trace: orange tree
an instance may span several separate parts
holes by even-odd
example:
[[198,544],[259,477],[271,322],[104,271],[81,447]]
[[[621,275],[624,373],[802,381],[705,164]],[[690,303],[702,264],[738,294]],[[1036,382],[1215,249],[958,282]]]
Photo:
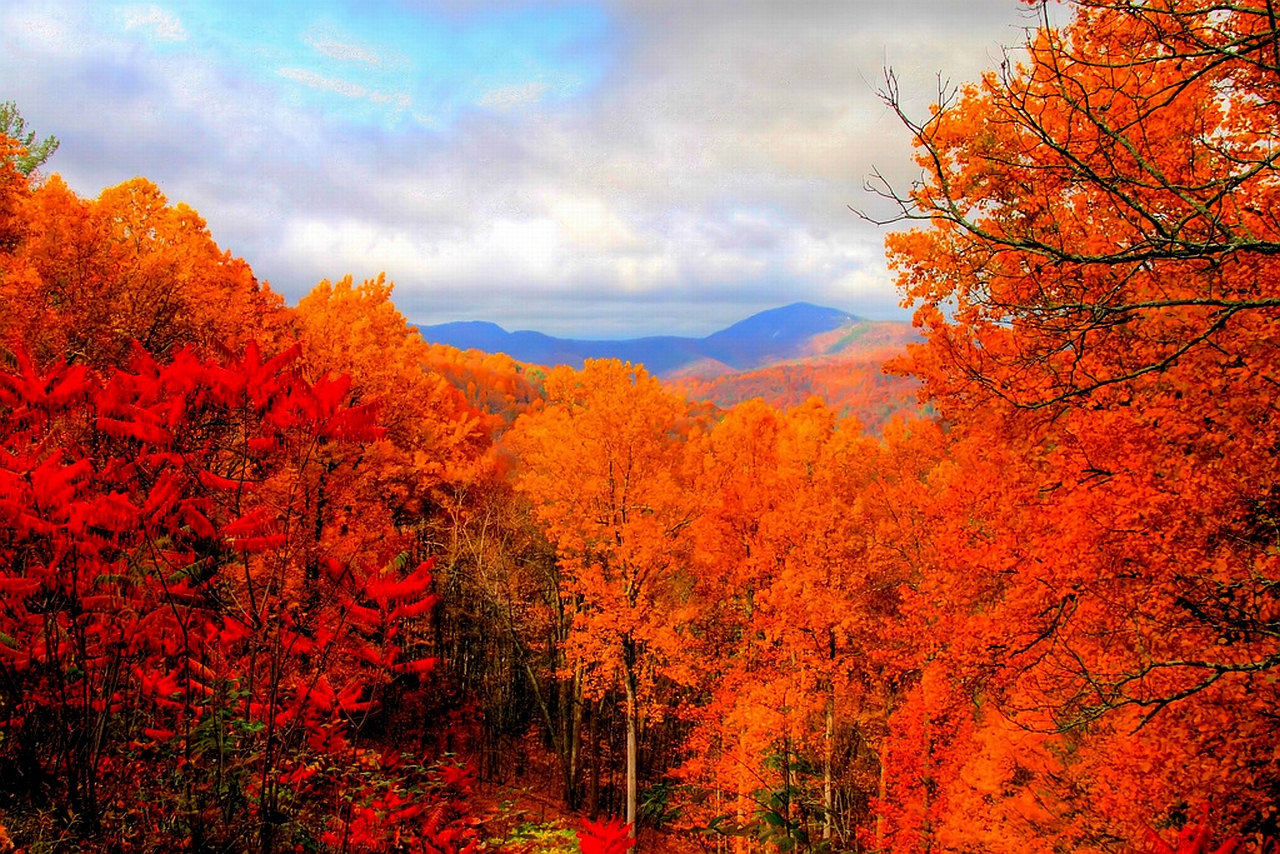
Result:
[[[362,477],[377,483],[374,487],[392,505],[397,524],[407,527],[420,523],[444,497],[437,489],[444,483],[469,483],[484,471],[492,421],[465,403],[463,394],[429,366],[430,349],[391,301],[393,286],[383,275],[356,285],[350,275],[336,282],[321,281],[298,305],[295,322],[302,345],[304,370],[316,381],[331,376],[349,376],[348,402],[353,405],[375,401],[383,403],[381,421],[386,437],[367,450]],[[358,527],[358,520],[349,519],[349,527]]]
[[686,405],[641,368],[611,360],[588,360],[582,372],[560,366],[546,376],[546,406],[520,417],[508,438],[519,459],[515,485],[528,499],[556,549],[564,578],[561,590],[574,614],[568,649],[570,663],[582,667],[588,693],[599,695],[619,683],[625,696],[627,821],[635,826],[637,797],[638,732],[644,710],[658,708],[652,702],[658,676],[686,678],[680,671],[681,609],[689,600],[693,584],[685,554],[687,529],[696,509],[685,471],[685,439],[690,426]]
[[0,242],[0,344],[21,343],[39,363],[47,364],[61,357],[98,367],[128,365],[135,340],[158,358],[167,358],[181,346],[196,346],[203,355],[217,355],[221,348],[254,339],[270,351],[286,345],[283,333],[289,321],[281,299],[255,277],[246,263],[215,245],[202,218],[186,204],[171,205],[155,185],[140,177],[103,191],[97,200],[81,199],[56,175],[33,190],[5,163],[0,214]]
[[693,527],[697,550],[700,645],[693,650],[699,657],[704,701],[695,711],[694,752],[681,773],[705,795],[692,811],[718,831],[755,835],[790,850],[851,843],[868,821],[870,799],[878,790],[877,750],[884,724],[886,674],[895,671],[902,644],[895,632],[900,585],[908,574],[901,560],[885,560],[876,543],[882,512],[876,489],[882,476],[876,445],[853,420],[842,421],[817,399],[783,413],[758,400],[738,404],[714,427],[706,444],[697,488],[705,503]]
[[1050,817],[1026,825],[1057,826],[1069,846],[1106,845],[1134,835],[1142,817],[1176,821],[1182,801],[1206,798],[1235,829],[1273,831],[1280,773],[1274,753],[1276,674],[1280,667],[1280,504],[1273,424],[1276,414],[1279,223],[1276,219],[1280,34],[1270,2],[1086,0],[1060,29],[1044,25],[1030,36],[1025,57],[957,93],[945,93],[923,122],[904,115],[892,75],[884,95],[915,135],[924,180],[907,195],[879,187],[922,227],[889,237],[890,259],[928,337],[901,365],[924,379],[925,393],[949,423],[959,466],[976,466],[994,442],[1008,447],[1002,466],[971,469],[1007,481],[1011,499],[968,521],[990,544],[970,567],[935,568],[939,574],[990,572],[994,583],[958,611],[957,638],[984,675],[962,692],[1050,739],[1065,768],[1016,771],[1018,780],[1038,779]]
[[1002,396],[1023,407],[1043,406],[1167,368],[1192,352],[1222,349],[1247,360],[1238,340],[1250,341],[1280,303],[1269,282],[1280,243],[1276,207],[1280,35],[1271,3],[1089,1],[1077,4],[1074,21],[1060,30],[1043,25],[1027,43],[1027,56],[959,92],[943,92],[926,121],[916,121],[904,113],[892,74],[882,95],[913,132],[926,180],[906,196],[884,182],[874,188],[901,208],[897,220],[928,220],[930,228],[891,236],[889,246],[908,297],[927,307],[950,307],[946,315],[924,310],[917,318],[933,332],[933,357],[946,361],[957,380],[981,387],[965,393]]

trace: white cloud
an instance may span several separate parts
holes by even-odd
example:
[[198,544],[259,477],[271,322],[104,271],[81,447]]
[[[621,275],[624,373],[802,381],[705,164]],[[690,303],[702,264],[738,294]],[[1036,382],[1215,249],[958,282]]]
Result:
[[[390,151],[393,162],[353,156],[342,161],[343,183],[322,191],[345,206],[342,212],[316,200],[307,226],[290,229],[274,258],[285,269],[316,258],[315,277],[385,270],[397,283],[397,301],[408,315],[429,322],[469,316],[565,334],[602,334],[604,330],[651,334],[699,322],[697,304],[721,314],[706,324],[714,329],[770,305],[804,298],[874,317],[903,316],[883,259],[882,232],[851,214],[846,204],[865,204],[861,181],[873,165],[908,181],[913,170],[909,140],[873,92],[886,36],[921,41],[904,79],[921,92],[931,89],[934,62],[964,80],[1006,33],[993,26],[959,25],[938,19],[908,25],[898,16],[856,27],[858,15],[840,2],[797,16],[765,3],[712,11],[685,5],[691,30],[661,26],[667,14],[639,10],[635,53],[598,90],[579,92],[550,111],[518,109],[559,93],[543,80],[489,90],[478,102],[494,110],[467,116],[459,125]],[[679,301],[693,316],[625,313],[620,306]],[[945,3],[957,16],[964,3]]]
[[609,253],[632,251],[642,248],[643,243],[630,224],[615,212],[612,205],[598,197],[574,197],[563,195],[557,195],[548,202],[549,212],[569,246],[587,251]]
[[173,42],[182,42],[187,40],[187,34],[181,20],[173,13],[154,5],[125,7],[121,11],[125,28],[131,30],[142,30],[158,41]]
[[437,237],[419,237],[410,229],[381,226],[355,218],[328,219],[299,216],[285,226],[280,254],[291,262],[311,269],[316,276],[334,276],[334,268],[357,275],[384,272],[399,282],[413,282],[431,288],[473,285],[488,280],[496,268],[512,271],[519,280],[546,286],[561,279],[564,250],[556,224],[547,218],[496,219],[477,232]]
[[325,76],[305,69],[293,68],[281,68],[276,72],[279,76],[312,88],[331,92],[351,98],[363,98],[369,93],[366,88],[355,83],[337,78]]
[[376,67],[383,66],[383,58],[376,50],[349,42],[327,35],[309,36],[305,39],[306,43],[325,56],[342,61],[360,63]]
[[[73,60],[92,44],[85,38],[83,20],[75,11],[52,5],[38,9],[19,9],[15,4],[0,20],[0,43],[5,44],[5,52],[10,53],[16,58],[29,51],[38,56],[61,61]],[[6,81],[10,85],[30,73],[29,67],[16,74],[17,80]],[[12,97],[14,93],[10,90],[4,97]]]
[[547,83],[539,81],[531,81],[526,83],[493,89],[485,93],[477,102],[481,106],[493,109],[504,110],[536,104],[550,88]]
[[375,90],[370,92],[368,96],[371,101],[380,105],[393,107],[397,110],[406,110],[412,105],[412,98],[408,93],[402,92],[384,92]]
[[371,90],[357,83],[337,77],[328,76],[305,69],[290,67],[277,69],[278,76],[313,89],[330,92],[352,99],[365,99],[381,107],[389,108],[393,112],[398,114],[410,109],[412,105],[412,97],[406,92]]

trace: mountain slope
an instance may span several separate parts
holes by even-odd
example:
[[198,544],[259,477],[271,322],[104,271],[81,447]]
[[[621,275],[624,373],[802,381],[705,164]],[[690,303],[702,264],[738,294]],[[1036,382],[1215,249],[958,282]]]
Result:
[[796,303],[785,307],[761,312],[703,339],[701,349],[704,354],[737,370],[744,370],[807,354],[810,340],[820,334],[861,322],[859,318],[838,310],[805,303]]

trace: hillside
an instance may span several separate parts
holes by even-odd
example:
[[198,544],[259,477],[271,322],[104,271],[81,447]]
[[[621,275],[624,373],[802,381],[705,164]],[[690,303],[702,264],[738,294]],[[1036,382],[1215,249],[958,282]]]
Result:
[[702,339],[668,336],[615,341],[561,339],[531,331],[509,332],[490,322],[465,322],[419,328],[430,343],[489,353],[503,353],[519,361],[545,365],[568,364],[579,368],[586,358],[612,358],[644,364],[650,371],[690,398],[727,408],[757,396],[776,407],[794,407],[816,395],[844,415],[855,417],[866,429],[877,433],[894,415],[919,413],[914,380],[884,374],[881,366],[918,337],[909,323],[865,320],[835,309],[802,302],[756,314]]
[[922,411],[917,399],[918,383],[915,379],[886,374],[881,367],[895,352],[886,348],[866,352],[785,362],[754,370],[711,375],[691,374],[668,383],[690,399],[705,401],[725,410],[749,399],[760,398],[775,408],[790,409],[813,397],[819,397],[843,417],[854,417],[867,431],[877,434],[896,416],[918,415]]

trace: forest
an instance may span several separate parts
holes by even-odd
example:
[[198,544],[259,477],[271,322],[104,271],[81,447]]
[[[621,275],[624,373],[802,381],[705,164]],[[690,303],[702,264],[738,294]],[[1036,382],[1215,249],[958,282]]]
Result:
[[782,408],[754,398],[724,408],[693,401],[636,365],[605,361],[549,369],[426,343],[395,306],[385,277],[324,281],[292,307],[214,240],[201,216],[139,177],[85,199],[39,165],[50,153],[6,113],[0,184],[0,848],[30,852],[609,852],[1146,853],[1275,852],[1280,801],[1280,213],[1280,27],[1271,0],[1076,0],[1061,26],[1040,25],[997,72],[939,96],[927,116],[911,116],[890,72],[881,95],[911,131],[922,180],[906,189],[878,179],[870,186],[892,223],[887,255],[923,338],[884,369],[916,380],[925,409],[867,428],[815,398]]

